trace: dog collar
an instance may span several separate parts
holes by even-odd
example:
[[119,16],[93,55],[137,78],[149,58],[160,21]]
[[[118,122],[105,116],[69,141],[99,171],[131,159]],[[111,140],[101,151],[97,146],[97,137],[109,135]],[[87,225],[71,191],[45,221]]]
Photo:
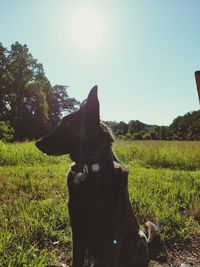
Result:
[[75,185],[78,185],[85,180],[85,179],[88,175],[89,174],[89,170],[90,168],[92,172],[98,172],[100,169],[100,165],[97,163],[92,164],[89,168],[88,164],[84,164],[83,167],[82,171],[76,172],[72,171],[72,173],[74,177],[73,181]]

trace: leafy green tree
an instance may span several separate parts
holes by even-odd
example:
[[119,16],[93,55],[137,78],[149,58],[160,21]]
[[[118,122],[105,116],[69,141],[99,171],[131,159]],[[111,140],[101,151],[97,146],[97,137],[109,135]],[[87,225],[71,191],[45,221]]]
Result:
[[64,114],[75,110],[80,103],[73,98],[69,98],[66,86],[59,85],[52,87],[50,83],[45,75],[43,67],[37,60],[33,58],[26,45],[22,45],[17,42],[12,44],[10,50],[5,49],[1,43],[0,46],[0,120],[5,121],[9,121],[11,125],[15,130],[14,136],[16,140],[30,139],[37,138],[45,134],[56,126]]
[[125,136],[126,140],[131,140],[133,137],[131,134],[127,133]]
[[188,113],[183,116],[180,116],[176,118],[170,126],[169,128],[171,135],[173,139],[182,140],[200,140],[200,109],[199,111],[195,111]]
[[143,136],[143,140],[152,140],[152,138],[150,134],[149,133],[145,133]]
[[7,49],[3,47],[2,43],[0,43],[0,120],[6,120],[6,116],[8,108],[8,98],[7,87],[11,80],[11,77],[7,69],[8,69],[8,62],[7,53],[8,53]]
[[120,129],[123,135],[127,135],[126,134],[128,131],[128,124],[123,121],[120,121],[118,124],[118,129]]
[[128,133],[132,135],[141,131],[144,131],[145,129],[145,124],[137,120],[131,120],[130,122],[129,120],[128,127]]
[[121,129],[117,129],[115,133],[115,134],[118,138],[120,136],[124,136],[123,133],[123,131]]
[[189,127],[188,128],[186,139],[193,140],[200,140],[200,118],[198,119],[193,121]]
[[[34,135],[34,121],[35,117],[40,120],[39,127],[40,131],[43,131],[45,127],[45,123],[47,122],[47,105],[45,96],[44,91],[42,76],[44,77],[44,72],[41,64],[38,63],[36,59],[33,58],[28,49],[26,45],[22,45],[17,42],[11,46],[11,51],[4,51],[4,55],[7,59],[5,66],[6,74],[0,77],[5,80],[5,83],[1,83],[1,87],[4,89],[0,91],[1,96],[0,97],[3,101],[3,110],[1,110],[1,119],[8,120],[11,124],[15,130],[15,139],[32,138]],[[4,78],[6,76],[6,81]]]
[[150,136],[152,140],[156,140],[160,138],[158,138],[158,134],[155,130],[151,130],[149,133]]
[[186,138],[184,138],[185,136],[187,131],[188,125],[187,127],[188,123],[187,120],[182,118],[181,116],[180,116],[176,118],[173,122],[170,127],[170,131],[172,135],[173,139],[182,140]]
[[163,140],[167,140],[170,139],[169,132],[169,127],[167,126],[160,126],[159,133],[159,139]]
[[48,113],[49,121],[51,121],[51,128],[55,128],[60,120],[61,120],[62,116],[66,115],[77,110],[80,104],[81,103],[74,98],[70,98],[67,92],[67,86],[61,85],[54,85],[56,86],[52,87],[50,91],[47,91],[47,100],[49,108]]
[[115,121],[105,121],[105,122],[111,129],[114,134],[115,135],[117,136],[122,135],[126,135],[128,131],[128,124],[123,121],[120,121],[119,123]]
[[143,137],[146,133],[143,131],[139,131],[141,132],[138,132],[133,135],[133,139],[138,140],[143,140]]

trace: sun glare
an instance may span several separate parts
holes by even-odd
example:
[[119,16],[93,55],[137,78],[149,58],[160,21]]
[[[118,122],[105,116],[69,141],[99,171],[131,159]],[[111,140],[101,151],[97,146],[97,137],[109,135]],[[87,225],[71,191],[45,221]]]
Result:
[[74,43],[83,49],[95,49],[95,50],[102,45],[104,36],[104,25],[102,17],[100,16],[96,10],[89,8],[81,8],[83,9],[75,10],[70,19],[69,28],[71,37]]

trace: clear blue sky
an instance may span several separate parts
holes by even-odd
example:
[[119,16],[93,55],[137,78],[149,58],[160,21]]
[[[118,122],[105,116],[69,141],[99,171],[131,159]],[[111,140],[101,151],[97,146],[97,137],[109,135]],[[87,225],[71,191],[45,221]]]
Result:
[[199,105],[194,77],[194,71],[200,68],[200,0],[95,0],[91,1],[85,0],[0,0],[0,40],[8,49],[13,42],[18,41],[23,44],[27,44],[31,54],[43,64],[46,74],[52,85],[59,84],[69,85],[69,95],[80,100],[86,99],[89,89],[96,83],[99,87],[99,95],[101,107],[101,118],[105,120],[128,121],[132,119],[137,119],[149,124],[168,125],[179,115],[183,115],[188,112],[199,109]]

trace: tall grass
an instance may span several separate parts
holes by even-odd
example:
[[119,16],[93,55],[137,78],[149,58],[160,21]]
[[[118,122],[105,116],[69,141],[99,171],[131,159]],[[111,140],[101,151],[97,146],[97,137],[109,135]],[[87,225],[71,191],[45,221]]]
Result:
[[145,167],[162,168],[178,169],[185,170],[195,170],[200,169],[200,142],[176,141],[136,141],[132,142],[126,141],[118,141],[115,145],[115,150],[119,158],[125,163],[130,163],[137,164],[141,165]]
[[170,242],[176,240],[185,239],[195,234],[200,232],[199,222],[200,222],[200,181],[200,171],[192,172],[176,170],[164,169],[154,170],[156,169],[134,168],[130,168],[129,185],[130,198],[131,198],[133,207],[141,224],[148,220],[151,220],[161,225],[163,240]]
[[69,218],[67,210],[67,197],[66,182],[63,176],[67,166],[48,165],[48,167],[23,167],[19,166],[11,167],[4,167],[0,169],[0,249],[0,266],[11,266],[15,267],[22,266],[46,266],[50,264],[55,265],[64,258],[70,260],[71,242],[69,222]]
[[[166,168],[182,170],[195,170],[200,169],[200,142],[176,141],[133,141],[135,142],[127,141],[117,141],[114,145],[114,149],[119,159],[126,164],[130,164],[139,165],[144,167],[161,168]],[[46,155],[42,153],[35,147],[33,142],[18,143],[10,144],[5,144],[2,142],[0,142],[0,166],[33,165],[40,164],[44,165],[53,164],[65,164],[70,162],[69,156],[55,157]]]
[[34,142],[15,143],[13,144],[6,144],[1,141],[0,144],[0,166],[7,166],[26,165],[47,164],[55,164],[69,162],[69,157],[67,156],[58,157],[48,156],[45,154],[41,152],[35,147]]
[[[5,144],[1,142],[0,147],[0,266],[18,267],[23,266],[59,266],[64,263],[70,266],[71,262],[71,238],[67,205],[66,171],[71,163],[68,156],[56,157],[49,157],[43,154],[36,149],[33,142],[9,144]],[[129,192],[132,205],[139,221],[142,225],[146,220],[151,220],[161,225],[163,241],[167,243],[182,240],[200,233],[199,223],[200,215],[200,143],[196,142],[124,142],[120,141],[115,143],[114,148],[118,157],[129,169]]]

